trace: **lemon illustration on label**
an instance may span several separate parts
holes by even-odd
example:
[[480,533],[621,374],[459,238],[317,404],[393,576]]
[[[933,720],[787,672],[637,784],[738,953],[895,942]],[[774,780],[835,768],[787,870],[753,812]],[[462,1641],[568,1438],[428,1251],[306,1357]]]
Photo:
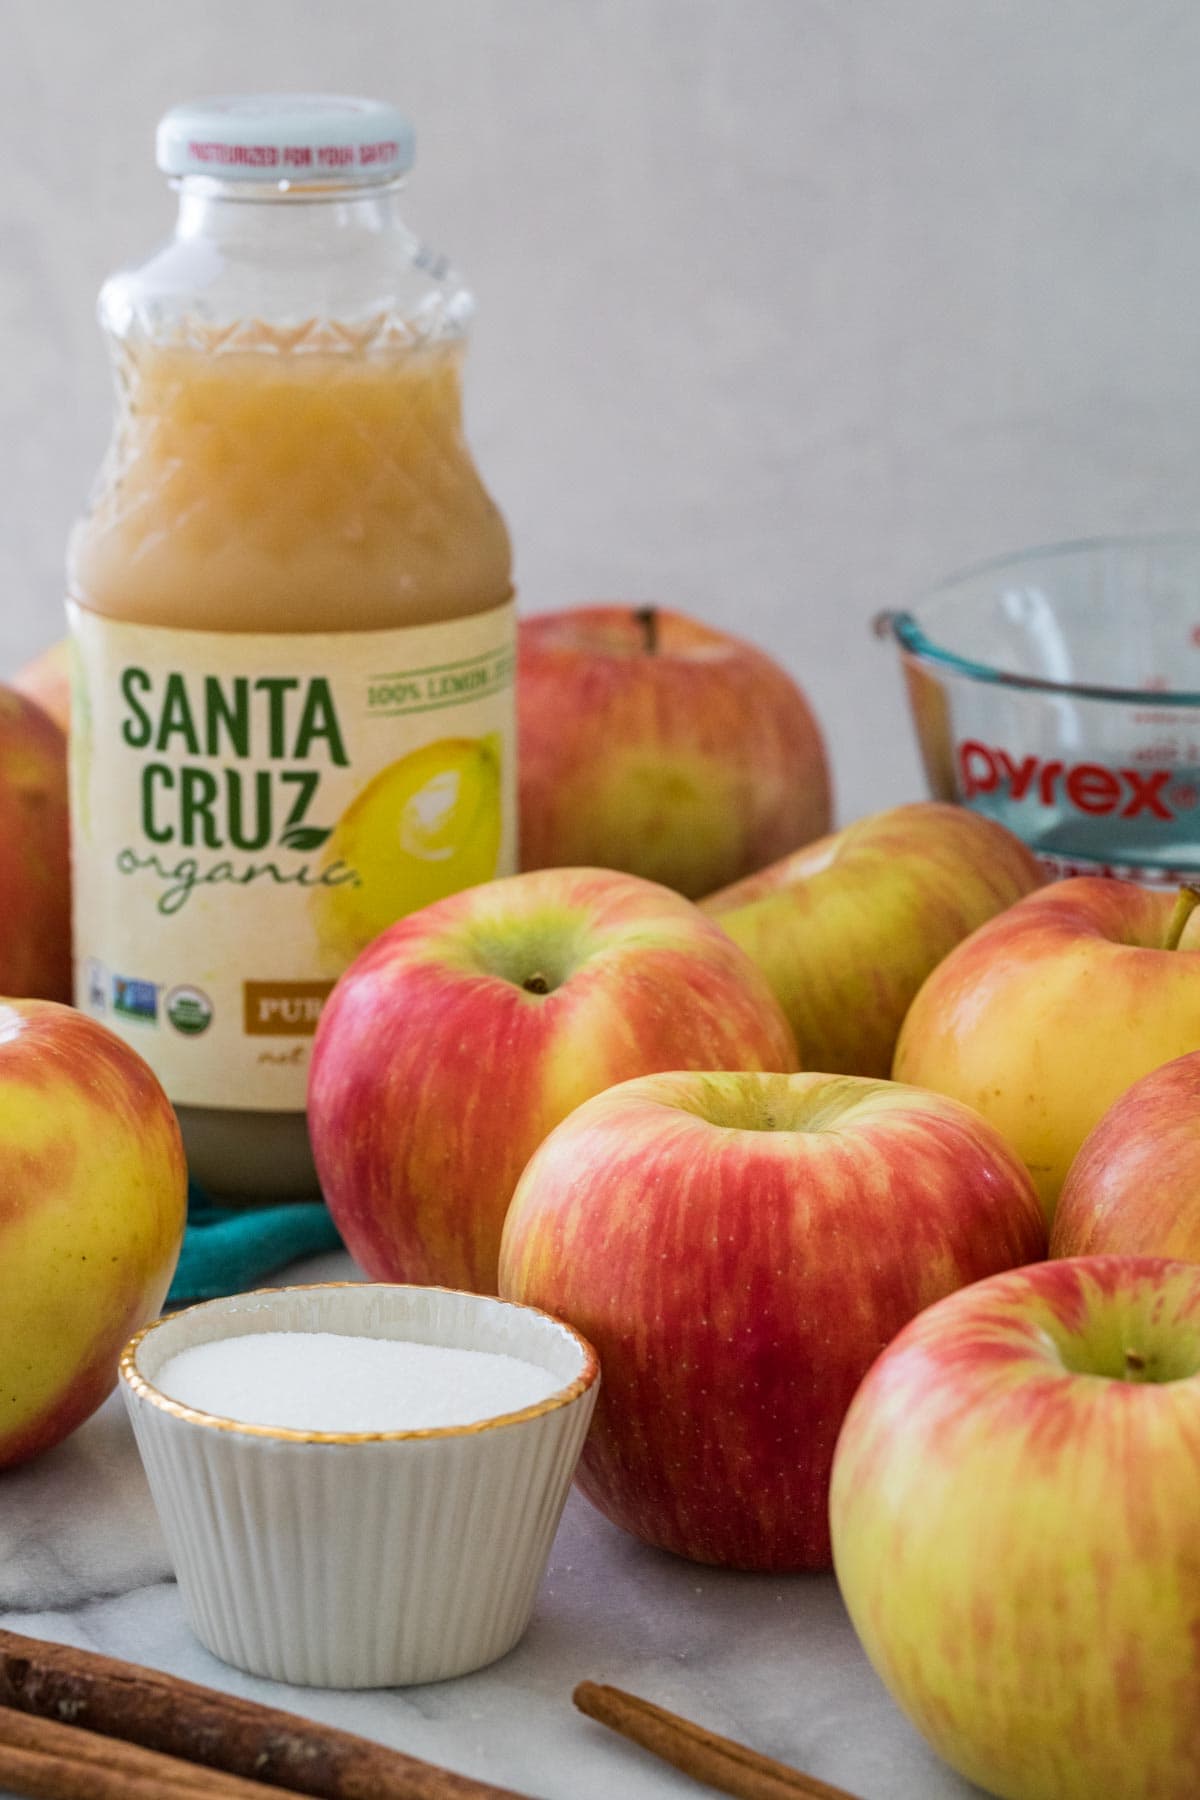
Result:
[[324,865],[357,876],[314,891],[322,948],[343,964],[397,919],[464,888],[487,881],[495,875],[501,840],[501,743],[498,734],[478,738],[447,738],[422,747],[386,767],[356,796],[335,827],[325,848]]

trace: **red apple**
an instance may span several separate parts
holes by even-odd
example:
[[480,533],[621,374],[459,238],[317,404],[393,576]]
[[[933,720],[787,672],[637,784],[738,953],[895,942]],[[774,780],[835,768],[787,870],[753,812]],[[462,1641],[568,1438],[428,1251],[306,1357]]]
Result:
[[894,1063],[895,1077],[942,1092],[975,1108],[996,1126],[1026,1161],[1050,1218],[1074,1154],[1111,1104],[1143,1074],[1200,1046],[1200,919],[1185,925],[1187,908],[1196,901],[1112,879],[1084,877],[1062,881],[1031,895],[976,931],[938,966],[922,987],[904,1023]]
[[0,994],[67,1001],[71,993],[70,886],[66,735],[32,699],[0,686],[0,893],[3,897],[3,928],[0,932]]
[[1064,1257],[1109,1253],[1179,1258],[1200,1262],[1200,1051],[1163,1065],[1131,1086],[1090,1133],[1072,1164],[1056,1209],[1051,1236],[1051,1256]]
[[829,776],[820,732],[802,691],[776,662],[742,641],[671,610],[615,605],[589,606],[522,619],[519,639],[520,815],[522,868],[589,864],[623,870],[661,882],[695,899],[827,832],[830,821]]
[[823,1075],[670,1073],[629,1082],[586,1103],[557,1129],[531,1160],[512,1201],[501,1249],[501,1293],[558,1314],[584,1332],[600,1354],[604,1382],[578,1477],[584,1492],[611,1520],[648,1542],[701,1562],[779,1571],[828,1565],[827,1489],[836,1436],[856,1387],[878,1353],[916,1312],[956,1287],[1045,1254],[1044,1224],[1029,1177],[996,1133],[963,1106],[892,1083]]
[[176,1115],[143,1059],[101,1025],[66,1007],[35,1000],[0,1002],[0,1468],[27,1460],[57,1443],[91,1414],[115,1385],[119,1352],[132,1333],[158,1315],[182,1244],[186,1207],[186,1172]]
[[853,1402],[838,1443],[830,1497],[834,1556],[843,1597],[867,1654],[895,1699],[941,1757],[987,1792],[1013,1800],[1193,1800],[1200,1792],[1200,1551],[1195,1507],[1200,1481],[1200,1269],[1188,1263],[1103,1257],[1054,1262],[997,1276],[939,1302],[910,1324],[876,1363]]
[[994,822],[957,806],[918,802],[867,817],[708,898],[701,905],[761,966],[796,1033],[802,1068],[887,1077],[903,1019],[920,986],[937,964],[971,931],[1045,882],[1034,855],[1012,834]]
[[324,1196],[351,1251],[372,1277],[494,1291],[501,1229],[516,1181],[537,1144],[582,1100],[634,1074],[679,1067],[795,1068],[792,1032],[757,969],[723,933],[680,896],[636,878],[595,870],[556,870],[517,876],[464,891],[407,917],[382,934],[345,973],[327,1003],[314,1042],[308,1121]]
[[12,686],[41,706],[65,733],[69,731],[71,689],[69,640],[64,638],[58,641],[24,666],[13,678]]

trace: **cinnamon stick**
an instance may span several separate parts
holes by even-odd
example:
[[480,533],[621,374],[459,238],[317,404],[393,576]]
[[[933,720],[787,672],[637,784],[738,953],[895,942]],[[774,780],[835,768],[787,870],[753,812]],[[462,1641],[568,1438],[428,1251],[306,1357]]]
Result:
[[0,1709],[0,1785],[36,1800],[279,1800],[279,1790],[191,1764],[73,1726]]
[[[521,1800],[509,1790],[447,1771],[366,1739],[135,1664],[0,1630],[0,1705],[77,1726],[195,1764],[322,1800]],[[107,1800],[97,1789],[86,1800]]]
[[855,1800],[845,1791],[765,1756],[621,1689],[588,1681],[575,1687],[573,1701],[582,1712],[644,1748],[696,1780],[742,1800]]

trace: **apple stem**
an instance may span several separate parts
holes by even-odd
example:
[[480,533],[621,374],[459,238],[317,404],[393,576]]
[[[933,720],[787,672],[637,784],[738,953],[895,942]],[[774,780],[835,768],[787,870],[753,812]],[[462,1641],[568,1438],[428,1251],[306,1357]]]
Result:
[[1146,1358],[1141,1352],[1128,1348],[1124,1351],[1125,1368],[1132,1373],[1144,1371],[1146,1367]]
[[537,995],[545,995],[550,991],[549,983],[545,975],[539,972],[535,972],[525,979],[523,986],[525,991]]
[[658,617],[656,606],[645,606],[635,610],[633,615],[643,632],[643,648],[646,654],[652,656],[657,653],[659,646]]
[[1200,902],[1200,887],[1185,885],[1179,892],[1168,926],[1164,949],[1173,950],[1178,947],[1188,921],[1193,911]]

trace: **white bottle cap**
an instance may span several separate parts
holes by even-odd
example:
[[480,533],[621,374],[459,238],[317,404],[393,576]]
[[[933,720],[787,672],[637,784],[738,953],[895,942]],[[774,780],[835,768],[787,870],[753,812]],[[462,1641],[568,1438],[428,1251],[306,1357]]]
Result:
[[221,179],[295,184],[392,179],[412,168],[415,138],[411,125],[395,107],[377,100],[326,94],[259,94],[217,97],[179,104],[166,113],[158,125],[156,145],[158,167],[170,176],[207,175]]

